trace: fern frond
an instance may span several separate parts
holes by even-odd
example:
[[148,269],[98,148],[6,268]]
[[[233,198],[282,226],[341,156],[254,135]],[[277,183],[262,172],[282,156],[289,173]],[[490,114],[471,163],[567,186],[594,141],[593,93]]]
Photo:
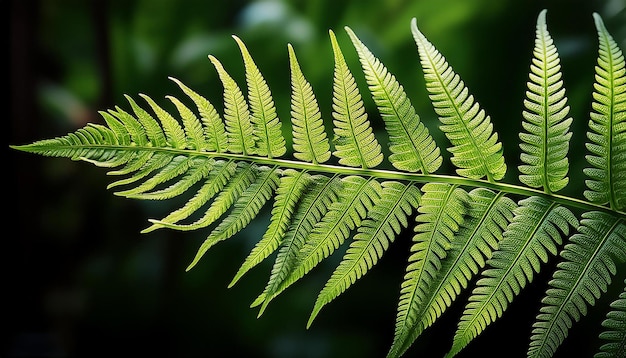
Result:
[[380,145],[375,137],[367,117],[362,99],[354,78],[348,67],[333,31],[329,32],[335,59],[335,64],[333,86],[333,100],[334,136],[333,140],[336,150],[332,153],[339,158],[339,164],[367,168],[373,168],[382,162],[383,158]]
[[524,164],[519,166],[520,174],[519,180],[530,187],[542,188],[548,193],[556,192],[565,187],[569,180],[567,176],[569,167],[567,156],[571,134],[569,128],[572,122],[572,118],[567,116],[569,112],[569,108],[563,85],[560,62],[557,50],[548,31],[546,23],[546,9],[538,15],[536,30],[536,36],[532,62],[530,68],[528,87],[523,114],[524,120],[522,124],[525,130],[519,136],[523,143],[519,145],[523,152],[520,159]]
[[288,48],[291,72],[291,84],[292,88],[291,101],[291,113],[293,140],[294,157],[300,160],[314,163],[315,164],[323,163],[329,160],[331,155],[330,150],[330,146],[316,98],[310,84],[306,79],[300,67],[293,48],[290,44]]
[[594,19],[599,39],[599,53],[597,62],[592,106],[593,110],[590,114],[587,149],[591,153],[585,157],[591,166],[583,171],[589,178],[586,182],[588,189],[584,193],[585,197],[594,203],[603,204],[609,204],[612,209],[619,210],[626,208],[626,64],[623,53],[606,29],[600,16],[594,12]]
[[339,194],[337,201],[332,203],[327,212],[320,221],[315,224],[305,242],[295,258],[295,264],[283,281],[277,283],[277,290],[268,292],[261,310],[265,309],[271,300],[314,268],[324,259],[329,256],[344,243],[345,239],[349,236],[351,231],[360,226],[367,213],[379,199],[382,191],[381,185],[376,180],[368,179],[358,176],[349,176],[342,179],[342,190]]
[[189,88],[180,81],[174,78],[170,77],[195,104],[200,115],[203,127],[203,131],[207,141],[207,145],[206,148],[196,148],[219,153],[227,152],[228,147],[228,138],[226,132],[225,126],[219,114],[213,105],[205,98]]
[[272,168],[262,167],[260,168],[254,168],[256,180],[249,185],[241,194],[234,205],[233,209],[225,219],[213,230],[209,236],[200,247],[196,255],[189,266],[187,267],[187,271],[194,267],[205,253],[215,244],[231,237],[248,225],[253,218],[256,217],[263,206],[270,198],[276,189],[279,182],[279,178],[276,167]]
[[[553,194],[568,185],[570,127],[572,123],[563,85],[558,53],[547,28],[545,9],[537,17],[535,41],[522,117],[520,184],[499,182],[507,174],[503,151],[490,119],[449,64],[412,21],[411,26],[429,95],[443,132],[451,144],[449,149],[456,174],[436,173],[444,162],[439,149],[398,80],[349,28],[345,28],[354,47],[370,93],[387,131],[392,169],[378,169],[384,158],[379,140],[372,129],[358,86],[334,33],[329,31],[334,60],[332,104],[333,151],[313,88],[304,75],[292,46],[288,44],[292,149],[287,147],[270,89],[241,38],[233,36],[243,59],[247,97],[217,58],[209,56],[222,84],[223,117],[207,99],[171,77],[188,98],[164,97],[173,105],[171,112],[146,95],[140,94],[144,104],[126,95],[131,110],[116,108],[100,112],[106,125],[90,124],[64,136],[11,148],[38,154],[84,161],[106,168],[116,195],[143,200],[161,200],[177,197],[185,202],[141,232],[146,233],[162,228],[184,231],[204,228],[210,231],[187,269],[193,268],[213,245],[238,235],[274,199],[267,229],[240,266],[230,285],[275,253],[268,282],[252,304],[262,315],[273,299],[328,259],[350,237],[354,238],[318,295],[306,327],[332,302],[375,266],[404,227],[414,231],[408,261],[400,288],[393,341],[387,356],[395,358],[405,353],[418,336],[440,318],[480,271],[455,334],[449,356],[457,354],[499,317],[548,260],[560,252],[560,258],[533,328],[528,356],[545,357],[553,355],[572,327],[596,302],[626,260],[626,70],[625,58],[597,14],[593,14],[600,42],[587,144],[586,199]],[[626,333],[614,318],[625,318],[624,293],[609,315],[602,338],[615,339],[601,349],[623,355]],[[562,249],[562,241],[572,226],[579,230]],[[580,225],[572,209],[583,214]],[[293,158],[280,157],[292,150]]]
[[486,177],[489,181],[501,180],[507,171],[502,151],[502,145],[498,140],[498,135],[493,130],[493,126],[488,115],[482,110],[460,78],[453,70],[446,60],[418,29],[416,18],[412,19],[411,28],[419,53],[430,98],[442,124],[440,127],[454,147],[448,148],[452,155],[451,161],[457,168],[457,173],[462,176],[475,179]]
[[356,49],[373,99],[385,123],[385,127],[389,136],[389,148],[391,152],[389,160],[394,167],[400,170],[412,172],[420,171],[425,174],[434,173],[441,165],[443,160],[439,149],[430,134],[428,128],[424,126],[404,90],[393,75],[387,69],[358,38],[350,28],[345,27]]
[[269,226],[262,238],[255,246],[242,265],[229,285],[231,287],[248,271],[266,258],[278,248],[282,242],[288,230],[289,224],[299,202],[306,189],[310,184],[312,179],[311,175],[305,171],[297,171],[290,169],[286,169],[281,177],[273,207]]
[[428,295],[432,283],[441,267],[441,261],[446,257],[454,237],[464,220],[469,200],[468,194],[462,189],[454,185],[435,183],[428,183],[422,189],[423,194],[416,220],[417,225],[413,228],[416,234],[413,238],[414,243],[410,249],[411,253],[401,287],[394,338],[390,355],[406,340],[417,321],[419,314],[419,309]]
[[576,227],[578,223],[576,218],[569,209],[541,197],[534,196],[520,201],[520,206],[516,208],[514,217],[504,233],[504,237],[500,244],[499,248],[487,262],[489,267],[483,271],[469,300],[455,334],[453,344],[448,356],[454,356],[482,332],[487,326],[500,317],[514,298],[533,278],[535,273],[540,272],[541,264],[547,262],[550,255],[556,255],[562,240],[562,235],[569,235],[570,226]]
[[602,293],[606,290],[617,270],[617,265],[626,262],[626,225],[623,220],[600,212],[592,211],[583,214],[578,233],[572,236],[569,243],[565,246],[561,254],[562,261],[557,264],[557,269],[554,273],[545,297],[542,301],[543,305],[533,326],[532,335],[527,357],[551,357],[567,335],[569,329],[574,321],[579,321],[587,312],[587,305],[593,306]]
[[470,205],[469,210],[462,225],[452,242],[446,258],[441,261],[441,267],[432,283],[427,298],[417,310],[419,314],[408,336],[391,348],[389,356],[396,357],[402,355],[425,329],[432,325],[455,300],[462,290],[467,288],[468,283],[485,265],[485,259],[490,259],[494,250],[498,249],[504,231],[513,218],[513,210],[517,207],[516,203],[501,192],[496,193],[486,189],[479,188],[473,190],[469,193]]
[[612,310],[606,314],[606,319],[601,323],[605,330],[598,337],[608,342],[600,346],[600,352],[594,355],[594,358],[613,358],[626,356],[626,279],[624,282],[624,289],[622,293],[620,293],[619,298],[611,303],[610,306]]
[[258,141],[256,145],[256,154],[262,156],[270,158],[282,156],[286,151],[285,140],[282,134],[281,123],[277,115],[270,89],[263,76],[254,62],[245,45],[238,37],[233,35],[233,37],[240,49],[244,62],[246,74],[246,80],[248,88],[248,100],[251,111],[251,115],[250,119],[253,125],[254,135]]
[[307,325],[309,326],[324,306],[333,300],[349,288],[353,283],[364,275],[376,264],[390,244],[400,232],[402,228],[406,228],[408,224],[408,216],[418,207],[421,195],[419,189],[412,184],[407,185],[397,182],[388,181],[381,184],[383,188],[380,199],[368,213],[367,217],[358,228],[358,231],[343,258],[322,290],[319,294]]
[[255,154],[255,142],[254,131],[250,119],[249,107],[239,87],[232,77],[228,74],[219,60],[213,56],[209,56],[210,61],[212,62],[219,76],[224,88],[224,116],[226,133],[228,140],[228,150],[233,153],[246,155]]
[[321,221],[333,203],[337,201],[339,193],[343,190],[343,182],[337,175],[330,178],[323,176],[314,176],[311,181],[311,186],[306,192],[294,215],[278,253],[271,271],[270,277],[263,292],[259,296],[251,305],[252,308],[265,303],[259,314],[261,315],[267,306],[266,301],[271,300],[280,289],[282,284],[292,272],[298,263],[297,259],[309,236],[317,223]]

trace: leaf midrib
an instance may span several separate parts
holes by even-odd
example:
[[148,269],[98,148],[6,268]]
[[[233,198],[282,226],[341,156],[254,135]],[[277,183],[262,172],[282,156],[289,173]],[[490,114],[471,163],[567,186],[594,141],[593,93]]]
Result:
[[[330,164],[318,164],[288,159],[271,158],[231,153],[221,153],[182,149],[153,147],[149,145],[145,146],[135,146],[88,144],[73,144],[69,145],[56,145],[53,150],[46,149],[46,152],[69,150],[75,151],[83,149],[99,149],[121,151],[131,151],[140,152],[144,151],[159,152],[165,152],[174,155],[201,156],[247,161],[270,166],[278,165],[282,168],[287,168],[331,174],[369,176],[379,179],[408,181],[424,183],[433,182],[455,184],[475,188],[479,187],[527,197],[532,196],[539,196],[569,207],[574,207],[586,211],[595,210],[618,216],[626,220],[626,212],[618,210],[577,198],[553,193],[548,194],[541,190],[503,182],[492,182],[482,179],[474,179],[451,175],[435,174],[425,174],[384,169],[379,169],[348,167]],[[24,146],[9,146],[14,149],[30,152],[38,152],[34,147]]]

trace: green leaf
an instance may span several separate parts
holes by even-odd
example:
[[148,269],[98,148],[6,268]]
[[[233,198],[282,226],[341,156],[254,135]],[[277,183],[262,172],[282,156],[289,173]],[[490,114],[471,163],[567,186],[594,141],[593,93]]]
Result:
[[139,94],[150,106],[159,120],[166,136],[167,146],[178,149],[186,148],[187,145],[185,132],[177,121],[168,112],[164,110],[158,105],[151,98],[144,94]]
[[207,140],[207,146],[199,149],[204,149],[208,151],[222,153],[227,151],[228,145],[228,138],[224,124],[217,111],[209,101],[186,86],[180,81],[174,78],[170,77],[195,104],[201,117],[204,134]]
[[314,94],[311,86],[304,76],[301,70],[292,46],[288,46],[291,71],[291,84],[292,88],[291,101],[291,116],[292,124],[294,157],[300,160],[314,163],[315,164],[326,162],[331,156],[329,143],[317,101]]
[[[227,183],[231,182],[231,179],[237,170],[237,164],[233,162],[216,161],[213,165],[209,174],[201,188],[197,190],[194,196],[190,199],[180,208],[172,212],[160,220],[149,220],[154,224],[141,232],[147,233],[159,228],[169,225],[175,224],[191,216],[212,199],[216,194],[221,193]],[[208,220],[210,210],[207,210],[204,220]]]
[[153,146],[158,148],[167,146],[167,140],[164,133],[162,129],[158,123],[147,111],[142,108],[129,96],[125,95],[127,100],[131,106],[136,117],[143,127],[148,138],[148,139]]
[[460,78],[453,70],[446,60],[418,29],[415,17],[411,23],[411,29],[418,48],[427,88],[430,94],[430,98],[442,124],[441,129],[453,145],[449,150],[452,154],[451,162],[458,168],[457,173],[462,176],[477,179],[485,177],[490,181],[501,180],[507,171],[502,151],[502,145],[498,140],[489,116],[482,110]]
[[[188,159],[188,169],[183,173],[178,174],[184,166],[178,170],[173,171],[170,175],[165,176],[161,175],[160,178],[147,187],[153,187],[147,190],[141,190],[141,193],[133,193],[135,194],[126,193],[125,196],[129,198],[144,200],[165,200],[175,197],[184,193],[197,183],[206,178],[214,167],[215,161],[207,158],[196,157]],[[149,190],[154,189],[153,185],[159,185],[167,182],[171,181],[170,185],[162,189],[150,191]],[[179,179],[181,174],[183,179]]]
[[333,89],[333,100],[334,136],[333,141],[336,149],[333,154],[339,158],[339,164],[365,168],[373,168],[382,162],[383,158],[380,145],[375,137],[367,117],[362,99],[354,78],[348,67],[337,41],[334,32],[330,31],[331,44],[334,52],[335,62]]
[[626,66],[623,53],[606,29],[600,16],[594,13],[594,17],[599,39],[599,54],[597,62],[592,106],[593,110],[590,114],[587,149],[591,153],[585,157],[591,166],[583,171],[590,179],[585,181],[588,188],[584,193],[585,197],[594,203],[603,204],[609,203],[611,208],[615,210],[623,210],[626,206]]
[[201,122],[191,109],[190,109],[175,97],[171,96],[165,97],[170,100],[176,107],[184,125],[184,131],[185,141],[187,141],[187,146],[192,150],[206,150],[209,146],[206,140]]
[[367,217],[362,223],[342,260],[318,296],[312,313],[307,326],[309,326],[323,307],[349,288],[353,283],[367,273],[377,262],[402,229],[408,227],[408,217],[414,209],[418,207],[421,194],[417,186],[388,181],[381,184],[383,188],[380,199],[368,213]]
[[311,175],[304,171],[297,171],[289,169],[282,174],[278,188],[272,211],[271,221],[263,237],[256,245],[246,259],[229,285],[231,287],[248,271],[266,258],[277,249],[283,241],[294,213],[296,209],[296,205],[301,203],[301,198],[310,184],[312,179]]
[[240,49],[244,61],[248,91],[248,100],[250,105],[251,113],[250,119],[253,125],[254,135],[258,140],[256,144],[256,154],[270,158],[282,156],[286,151],[285,140],[282,134],[281,123],[278,118],[270,90],[263,76],[254,62],[245,45],[238,37],[232,35]]
[[485,265],[485,259],[490,259],[494,250],[498,249],[504,231],[512,219],[516,203],[501,192],[497,193],[479,187],[469,193],[469,210],[459,231],[455,236],[445,259],[441,260],[441,267],[438,271],[431,285],[427,298],[417,310],[419,313],[409,335],[404,335],[405,339],[398,341],[396,345],[391,348],[390,356],[397,357],[402,355],[425,329],[433,324],[455,300],[462,290],[467,288],[468,283]]
[[494,252],[492,258],[487,262],[488,268],[483,271],[469,299],[454,337],[453,345],[447,356],[454,356],[475,338],[490,324],[502,316],[508,305],[533,278],[535,273],[540,272],[541,264],[547,262],[551,255],[556,255],[558,250],[557,245],[561,244],[563,235],[569,235],[570,226],[576,227],[578,223],[576,218],[569,209],[538,196],[534,196],[520,201],[520,205],[515,211],[513,220],[508,226],[498,250]]
[[309,272],[344,243],[351,231],[360,226],[367,213],[378,200],[382,191],[380,184],[376,180],[355,176],[342,177],[342,190],[339,194],[337,201],[332,203],[328,211],[312,229],[306,241],[296,255],[295,264],[283,281],[278,283],[277,290],[268,292],[261,310],[263,311],[272,299]]
[[614,217],[601,212],[592,211],[583,214],[578,233],[572,236],[569,242],[561,253],[562,261],[557,264],[557,269],[554,273],[536,321],[533,325],[532,335],[527,357],[551,357],[568,334],[569,329],[574,321],[579,321],[581,317],[587,314],[587,305],[593,306],[602,293],[606,292],[607,288],[616,272],[618,265],[626,262],[626,226],[623,220]]
[[440,151],[428,130],[421,121],[403,88],[396,79],[387,69],[369,50],[358,38],[350,28],[345,27],[357,51],[373,99],[385,123],[386,129],[389,135],[389,148],[391,152],[389,160],[394,167],[400,170],[412,172],[420,171],[425,174],[435,172],[441,165],[443,160],[440,155]]
[[526,131],[519,134],[523,143],[519,145],[523,152],[520,159],[524,164],[519,166],[521,182],[531,187],[542,188],[548,193],[556,192],[565,187],[569,180],[567,176],[569,165],[567,157],[571,135],[569,128],[572,122],[572,118],[567,116],[569,112],[569,108],[563,85],[560,62],[557,50],[547,29],[546,20],[546,10],[542,10],[537,20],[535,46],[533,52],[534,56],[530,68],[528,87],[523,114],[525,121],[521,123]]
[[186,173],[193,164],[193,161],[189,158],[185,156],[176,156],[164,166],[156,173],[136,187],[122,191],[116,192],[115,195],[136,198],[148,191],[153,189],[157,186],[166,182],[174,179]]
[[248,105],[240,89],[235,81],[226,71],[216,57],[209,56],[210,61],[212,62],[217,71],[224,88],[224,114],[226,133],[228,140],[228,150],[233,153],[246,155],[255,154],[255,142],[254,131],[250,119],[250,114]]
[[599,338],[606,342],[600,347],[600,351],[594,355],[594,358],[610,358],[623,357],[626,353],[626,279],[624,285],[624,289],[622,293],[620,293],[619,298],[611,303],[610,306],[612,310],[606,314],[606,319],[601,323],[605,330],[599,334]]
[[404,279],[401,285],[400,297],[398,306],[394,339],[389,355],[394,357],[396,351],[409,336],[414,325],[418,323],[420,308],[430,292],[431,285],[441,267],[441,262],[447,255],[455,234],[459,229],[464,220],[469,200],[468,194],[462,189],[454,185],[435,183],[428,183],[421,188],[424,193],[418,211],[419,213],[415,220],[417,224],[414,228],[416,234],[413,238],[414,244],[410,247],[411,254],[409,258]]
[[311,181],[311,187],[307,189],[306,193],[296,211],[293,219],[282,243],[271,271],[270,277],[266,286],[262,294],[252,303],[252,307],[265,303],[259,313],[259,317],[267,306],[265,301],[273,298],[277,292],[280,292],[282,284],[294,269],[298,262],[297,259],[299,254],[316,224],[322,220],[332,203],[336,202],[339,194],[342,190],[342,182],[337,175],[330,178],[323,176],[314,176]]
[[260,167],[262,168],[253,168],[257,179],[249,185],[240,195],[234,205],[233,209],[210,234],[200,247],[195,257],[191,263],[187,268],[187,271],[194,267],[205,253],[215,244],[231,237],[248,225],[253,218],[256,217],[263,206],[270,198],[278,185],[279,179],[276,168]]
[[[149,220],[155,225],[183,231],[195,230],[207,227],[220,218],[237,200],[246,189],[253,183],[256,176],[256,172],[253,165],[241,161],[234,170],[233,176],[227,179],[227,184],[219,192],[217,196],[203,216],[192,223],[188,224],[179,224],[167,220]],[[220,180],[215,183],[209,183],[210,189],[205,192],[207,194],[212,194],[216,188],[212,184],[219,186],[223,185]],[[182,212],[184,219],[192,213],[189,209],[194,207],[199,203],[195,203],[188,208],[184,208]],[[202,203],[213,195],[202,196]]]

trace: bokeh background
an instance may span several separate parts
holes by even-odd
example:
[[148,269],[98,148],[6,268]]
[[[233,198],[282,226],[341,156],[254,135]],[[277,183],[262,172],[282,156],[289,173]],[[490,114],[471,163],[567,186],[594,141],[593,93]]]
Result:
[[[499,1],[495,0],[361,0],[173,1],[157,0],[3,0],[9,65],[5,73],[9,82],[7,144],[21,144],[66,134],[90,122],[103,122],[96,112],[117,105],[127,108],[123,95],[145,93],[167,107],[166,94],[184,97],[168,76],[174,76],[210,99],[221,110],[221,85],[206,55],[215,54],[244,88],[242,61],[231,33],[242,38],[271,86],[281,119],[289,120],[289,77],[286,43],[294,45],[304,72],[314,87],[325,118],[329,119],[333,61],[327,30],[334,29],[359,83],[373,122],[380,123],[366,89],[356,56],[343,28],[348,24],[399,79],[426,125],[436,132],[437,121],[425,91],[418,57],[409,27],[411,18],[447,58],[489,115],[501,136],[510,168],[506,180],[515,182],[522,103],[539,10],[548,8],[548,26],[558,48],[572,116],[571,181],[564,194],[580,196],[584,188],[582,175],[584,134],[589,111],[597,41],[591,13],[599,12],[622,49],[626,49],[626,2],[622,0]],[[40,157],[12,151],[5,144],[5,200],[2,248],[2,328],[0,357],[101,357],[108,356],[229,357],[382,357],[392,341],[399,287],[408,255],[410,235],[400,236],[375,269],[322,311],[309,331],[304,328],[316,297],[341,255],[336,255],[274,301],[260,319],[249,305],[265,287],[272,261],[259,265],[231,289],[225,288],[269,222],[268,209],[237,237],[215,246],[191,272],[183,271],[207,233],[159,231],[141,236],[149,218],[159,218],[180,204],[175,201],[160,203],[137,202],[115,196],[104,188],[110,181],[103,170],[81,162]],[[523,357],[550,271],[545,269],[506,312],[459,356]],[[606,312],[606,303],[616,298],[624,278],[623,269],[597,307],[573,329],[556,357],[589,357],[599,347],[598,328]],[[448,350],[466,294],[414,344],[407,356],[438,357]],[[435,137],[441,147],[447,145],[443,137]]]

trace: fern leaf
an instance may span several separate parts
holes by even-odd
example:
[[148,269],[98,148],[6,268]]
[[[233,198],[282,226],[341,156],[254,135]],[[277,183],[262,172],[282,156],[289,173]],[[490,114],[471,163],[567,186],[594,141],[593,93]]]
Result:
[[423,194],[416,220],[417,224],[414,228],[416,234],[413,238],[413,242],[406,272],[402,283],[396,321],[395,334],[390,355],[394,355],[397,348],[406,340],[417,321],[419,310],[427,296],[431,285],[441,267],[441,262],[446,256],[454,236],[463,222],[469,199],[468,194],[462,189],[454,185],[435,183],[428,183],[422,187]]
[[491,323],[502,316],[508,305],[527,283],[531,282],[535,273],[539,273],[541,263],[547,262],[550,255],[556,255],[558,248],[562,241],[562,234],[569,235],[570,226],[577,227],[577,220],[570,210],[546,199],[541,197],[534,196],[520,201],[520,206],[516,209],[514,218],[507,228],[498,250],[494,252],[492,257],[487,263],[489,267],[481,275],[465,309],[454,338],[453,345],[447,356],[454,356],[475,338]]
[[367,273],[378,261],[394,239],[400,232],[402,228],[406,228],[408,224],[408,217],[414,209],[418,207],[421,194],[418,188],[412,184],[406,185],[396,182],[389,181],[382,183],[383,189],[380,196],[381,198],[368,213],[366,220],[364,220],[342,260],[318,296],[312,313],[307,325],[309,327],[322,308],[345,291],[357,280]]
[[228,162],[218,161],[213,164],[213,167],[203,185],[190,200],[185,203],[183,207],[179,208],[160,220],[149,220],[154,224],[141,232],[147,233],[164,226],[158,223],[164,223],[175,224],[187,218],[196,212],[212,199],[216,194],[221,193],[226,184],[230,182],[237,169],[237,164],[232,161]]
[[150,106],[156,115],[160,122],[166,137],[167,144],[166,146],[178,149],[182,149],[186,148],[186,136],[184,131],[176,119],[175,119],[166,111],[159,106],[151,98],[144,94],[139,94]]
[[606,342],[600,348],[600,352],[594,355],[594,358],[614,358],[626,356],[626,279],[624,282],[624,291],[620,293],[619,298],[610,304],[612,311],[608,312],[606,318],[602,323],[605,330],[598,336]]
[[[99,143],[108,143],[122,147],[131,146],[131,141],[130,136],[123,124],[106,112],[100,112],[110,128],[96,124],[90,124],[81,129],[85,135],[89,136],[89,140]],[[138,152],[119,150],[103,147],[99,150],[92,148],[86,156],[80,156],[74,159],[85,161],[100,167],[113,168],[122,166],[130,162],[137,156]]]
[[432,325],[455,300],[462,290],[467,288],[468,283],[485,265],[485,259],[490,259],[494,250],[498,249],[500,241],[503,237],[503,233],[513,217],[513,211],[517,206],[515,202],[507,197],[502,192],[496,193],[486,189],[479,188],[473,190],[469,193],[470,201],[470,207],[467,215],[461,227],[455,237],[445,259],[441,263],[441,268],[438,272],[426,299],[423,304],[418,310],[419,314],[411,331],[404,341],[400,341],[391,348],[389,356],[397,357],[402,355],[425,329]]
[[361,96],[353,76],[349,69],[333,32],[329,31],[335,59],[333,90],[333,100],[334,136],[333,140],[336,149],[333,154],[339,158],[339,164],[365,168],[373,168],[382,162],[383,158],[380,146],[370,126]]
[[131,107],[136,117],[139,121],[145,130],[147,136],[151,144],[155,147],[159,148],[167,146],[167,140],[163,131],[159,124],[147,111],[142,108],[129,96],[125,94],[125,96]]
[[209,101],[186,86],[180,81],[174,78],[170,77],[195,104],[200,115],[203,126],[204,134],[207,140],[207,146],[204,148],[197,148],[220,153],[226,152],[228,147],[228,138],[224,124],[217,111]]
[[253,249],[244,262],[229,285],[231,287],[248,271],[261,262],[277,249],[282,242],[287,232],[292,217],[298,203],[305,190],[309,186],[312,176],[305,171],[297,171],[290,169],[286,169],[281,177],[273,207],[269,226],[262,238]]
[[[131,154],[130,156],[126,155],[119,157],[127,157],[125,162],[119,167],[115,170],[108,171],[106,175],[115,176],[119,176],[128,175],[144,167],[147,162],[156,154],[154,151],[131,151],[126,152]],[[89,157],[82,156],[78,158],[72,158],[74,159],[87,160],[91,161],[96,160]]]
[[202,125],[200,121],[191,109],[190,109],[174,96],[166,96],[175,106],[177,109],[183,122],[187,145],[189,149],[201,151],[207,149],[209,145],[206,141]]
[[[149,176],[156,171],[168,165],[173,160],[174,156],[168,153],[157,153],[144,157],[138,157],[139,161],[130,162],[131,166],[130,167],[134,172],[133,176],[118,180],[108,185],[107,190],[118,186],[129,185],[142,180]],[[111,172],[109,174],[115,173],[117,172]],[[117,173],[122,173],[118,171]]]
[[[107,123],[112,123],[111,119],[119,120],[124,127],[124,131],[129,135],[130,143],[135,143],[136,145],[141,147],[146,146],[149,140],[145,129],[137,119],[119,107],[116,107],[116,110],[110,110],[107,112],[101,112]],[[115,124],[112,128],[121,128]],[[122,140],[122,143],[127,142],[125,140]]]
[[506,166],[502,151],[502,147],[495,132],[489,116],[482,110],[460,78],[453,70],[446,60],[418,29],[416,19],[412,18],[411,29],[418,48],[427,88],[430,94],[430,98],[442,124],[440,127],[454,147],[448,148],[452,155],[451,161],[457,168],[457,173],[462,176],[475,179],[486,177],[489,181],[499,180],[503,178],[506,172]]
[[572,122],[572,118],[567,116],[569,112],[560,69],[560,60],[552,39],[547,29],[546,20],[546,10],[542,10],[537,20],[535,46],[533,52],[534,56],[530,68],[528,87],[523,114],[525,120],[522,124],[526,132],[520,133],[520,138],[523,143],[519,145],[523,151],[521,155],[521,160],[524,164],[519,166],[521,182],[531,187],[542,188],[548,193],[555,192],[565,187],[569,180],[567,176],[569,165],[567,157],[571,135],[569,128]]
[[[241,195],[254,181],[256,174],[253,165],[245,162],[240,162],[235,171],[234,175],[229,180],[225,187],[221,190],[209,208],[201,218],[190,224],[177,224],[179,223],[160,220],[149,220],[154,224],[172,229],[183,231],[195,230],[209,226],[221,217],[237,200]],[[191,213],[187,208],[182,212],[186,218]],[[218,185],[222,184],[218,181]]]
[[377,181],[357,176],[342,177],[342,190],[337,201],[332,203],[328,211],[312,229],[309,236],[296,257],[293,268],[283,281],[277,283],[277,290],[268,292],[261,310],[265,309],[272,299],[309,272],[325,258],[331,255],[335,250],[341,246],[352,230],[361,225],[361,222],[380,196],[382,189]]
[[250,119],[250,114],[248,105],[240,89],[235,81],[226,71],[216,57],[208,56],[216,69],[224,87],[224,115],[226,132],[228,139],[228,150],[233,153],[247,155],[255,153],[255,142],[254,131]]
[[142,183],[134,188],[114,193],[116,195],[128,197],[135,197],[148,191],[153,189],[158,185],[178,177],[187,172],[193,163],[191,159],[185,156],[176,156],[170,161],[157,173],[153,175]]
[[305,245],[308,238],[317,223],[321,221],[328,211],[332,203],[336,202],[339,194],[343,189],[343,182],[336,176],[329,178],[322,176],[316,176],[311,179],[312,187],[306,193],[299,205],[280,248],[271,271],[271,275],[265,288],[261,295],[250,306],[255,307],[263,303],[264,304],[259,313],[259,316],[263,313],[269,302],[281,288],[281,286],[297,265],[297,260],[299,253]]
[[242,193],[235,204],[233,209],[227,217],[222,220],[200,247],[196,255],[189,266],[187,267],[187,271],[194,267],[206,252],[215,244],[231,237],[248,225],[253,218],[256,217],[263,206],[270,198],[278,185],[279,179],[276,168],[260,167],[262,168],[255,168],[256,176],[256,181],[252,182]]
[[74,160],[80,160],[89,161],[93,163],[99,163],[104,166],[110,166],[106,163],[112,163],[115,165],[127,164],[137,157],[134,155],[128,156],[121,153],[113,148],[118,144],[118,138],[111,129],[103,126],[90,124],[85,127],[64,136],[51,139],[37,141],[31,144],[13,147],[21,150],[32,152],[51,157],[65,157]]
[[[131,136],[131,132],[122,121],[117,118],[113,115],[105,111],[99,111],[100,115],[102,116],[106,123],[109,129],[115,133],[114,140],[107,141],[113,143],[118,143],[121,145],[130,145],[133,141]],[[142,129],[134,118],[131,117],[134,122],[138,127],[138,128]],[[99,129],[106,132],[106,129],[101,129]]]
[[626,64],[623,53],[606,29],[600,16],[594,13],[594,19],[599,39],[599,54],[597,62],[592,106],[593,110],[590,115],[587,149],[591,153],[585,157],[591,166],[583,171],[590,178],[586,182],[588,189],[584,193],[585,197],[594,203],[603,204],[609,203],[611,208],[615,210],[623,210],[626,206]]
[[372,96],[385,123],[386,129],[389,135],[389,148],[391,152],[389,159],[392,165],[399,170],[414,172],[420,171],[425,174],[435,172],[441,165],[443,160],[440,155],[440,151],[428,130],[421,121],[403,88],[396,79],[387,69],[369,50],[358,38],[350,28],[345,27],[356,49]]
[[530,345],[528,352],[528,357],[551,357],[564,340],[573,321],[579,321],[587,312],[587,305],[593,306],[602,293],[606,291],[612,276],[616,273],[618,263],[626,263],[626,225],[623,220],[601,212],[592,211],[583,214],[578,233],[572,236],[570,240],[561,253],[562,261],[557,264],[557,269],[554,273],[545,297],[542,301],[543,305],[534,324]]
[[214,160],[198,157],[189,159],[190,163],[191,162],[188,170],[184,174],[183,178],[175,181],[167,187],[159,190],[149,191],[144,191],[139,194],[127,194],[126,197],[134,199],[147,200],[164,200],[172,198],[182,194],[194,185],[207,177],[214,166]]
[[291,117],[292,123],[294,158],[316,164],[326,162],[331,156],[329,143],[319,108],[311,86],[304,76],[300,67],[293,48],[290,44],[288,48],[291,72],[291,84],[292,88],[291,101]]
[[250,119],[253,125],[255,137],[258,139],[256,153],[258,155],[271,158],[281,156],[286,153],[285,140],[282,134],[281,123],[277,115],[270,89],[242,40],[233,35],[233,37],[240,49],[244,62],[248,92],[248,101],[250,105],[251,115]]

